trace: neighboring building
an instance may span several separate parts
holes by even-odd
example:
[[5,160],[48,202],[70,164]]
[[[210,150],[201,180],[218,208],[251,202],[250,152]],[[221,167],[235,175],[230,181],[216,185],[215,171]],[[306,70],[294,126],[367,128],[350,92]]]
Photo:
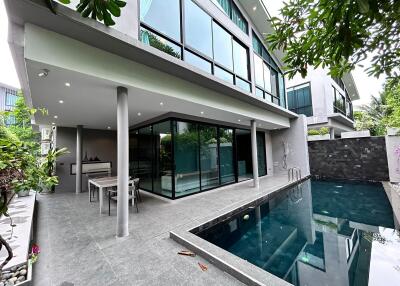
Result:
[[[18,95],[18,89],[14,87],[1,83],[0,84],[0,111],[9,111],[14,109]],[[5,123],[7,126],[15,123],[15,119],[14,117],[10,115],[5,118]]]
[[[59,161],[56,172],[61,178],[60,187],[67,191],[81,191],[80,168],[76,168],[77,178],[69,171],[72,164],[80,165],[83,156],[112,162],[113,171],[118,170],[121,192],[127,191],[128,175],[139,176],[141,188],[158,195],[174,199],[251,178],[258,187],[258,177],[288,172],[285,167],[299,167],[305,177],[309,172],[305,117],[296,114],[287,109],[284,80],[280,52],[272,53],[262,43],[263,35],[271,31],[268,14],[261,0],[242,1],[224,0],[128,0],[115,26],[111,28],[93,20],[85,18],[68,7],[57,5],[57,16],[48,10],[42,0],[5,0],[10,21],[9,38],[12,53],[28,105],[46,108],[50,115],[35,114],[36,124],[57,126],[57,147],[69,146],[71,153]],[[118,198],[118,208],[128,202]]]
[[292,111],[298,114],[303,114],[307,116],[308,129],[317,129],[322,127],[326,127],[330,129],[331,138],[340,138],[341,132],[354,131],[353,106],[352,101],[359,99],[359,95],[352,75],[349,73],[340,78],[333,78],[329,76],[326,70],[319,68],[317,69],[309,69],[307,75],[304,79],[300,75],[296,75],[287,85],[288,108]]

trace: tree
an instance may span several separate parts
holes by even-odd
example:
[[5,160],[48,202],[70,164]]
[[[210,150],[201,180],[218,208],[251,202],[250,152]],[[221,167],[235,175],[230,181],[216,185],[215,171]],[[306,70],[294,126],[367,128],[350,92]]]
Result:
[[386,135],[386,127],[400,127],[400,82],[393,80],[388,80],[385,84],[383,92],[377,97],[371,96],[371,104],[362,106],[360,111],[354,112],[354,117],[357,130],[370,130],[371,135],[378,136]]
[[[15,194],[27,190],[33,190],[40,192],[44,189],[51,189],[54,185],[58,184],[58,179],[54,173],[54,162],[56,157],[66,153],[65,148],[56,151],[51,150],[45,158],[41,158],[39,150],[39,143],[37,133],[33,129],[30,123],[31,116],[35,114],[37,110],[28,108],[25,104],[21,93],[14,110],[0,113],[0,216],[10,217],[10,227],[14,226],[8,212],[8,208],[11,201]],[[0,235],[0,249],[5,247],[8,255],[0,265],[0,282],[2,277],[2,268],[13,258],[13,252],[7,240]],[[13,116],[16,124],[8,127],[4,125],[4,117]]]
[[286,63],[289,77],[293,77],[298,71],[303,77],[307,74],[307,66],[321,67],[328,67],[332,76],[340,77],[346,72],[350,71],[368,56],[373,55],[371,65],[366,70],[369,75],[377,76],[384,74],[389,77],[398,78],[398,68],[400,64],[400,0],[341,0],[337,1],[325,0],[290,0],[281,10],[282,19],[275,17],[270,20],[275,32],[267,36],[266,40],[270,45],[271,50],[277,48],[285,50],[284,62]]
[[[107,26],[116,25],[112,18],[113,16],[118,18],[121,14],[121,8],[126,7],[126,2],[119,0],[80,0],[79,4],[76,7],[76,11],[86,18],[90,16],[93,19],[101,21]],[[55,1],[53,0],[45,0],[46,4],[53,13],[56,14]],[[69,0],[56,0],[59,2],[66,5],[72,2]]]

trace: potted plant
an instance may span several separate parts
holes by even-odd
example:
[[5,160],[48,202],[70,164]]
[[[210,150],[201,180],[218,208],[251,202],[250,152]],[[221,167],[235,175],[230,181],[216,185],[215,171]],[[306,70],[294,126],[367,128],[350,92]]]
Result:
[[55,174],[55,170],[56,162],[57,158],[63,155],[68,153],[67,148],[55,149],[51,148],[43,159],[43,160],[40,166],[40,170],[39,173],[41,173],[42,177],[41,183],[42,191],[49,193],[54,193],[55,189],[55,187],[58,183],[58,178]]

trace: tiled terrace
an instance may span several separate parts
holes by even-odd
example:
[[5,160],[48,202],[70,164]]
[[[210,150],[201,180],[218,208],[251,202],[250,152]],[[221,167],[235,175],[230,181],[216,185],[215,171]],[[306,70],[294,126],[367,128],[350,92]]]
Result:
[[[174,201],[167,200],[142,192],[143,202],[139,204],[139,214],[130,206],[130,236],[122,239],[115,239],[116,217],[116,204],[112,205],[111,217],[104,213],[100,216],[98,202],[88,203],[88,193],[79,194],[58,192],[53,195],[38,195],[38,203],[36,241],[42,249],[38,262],[34,266],[34,285],[46,286],[109,285],[231,285],[243,285],[234,278],[218,269],[200,257],[187,257],[176,254],[184,248],[169,238],[169,231],[185,224],[193,222],[245,199],[249,194],[268,193],[287,184],[287,176],[282,175],[261,178],[259,191],[251,188],[252,180]],[[198,265],[198,261],[208,266],[208,271],[202,271]]]

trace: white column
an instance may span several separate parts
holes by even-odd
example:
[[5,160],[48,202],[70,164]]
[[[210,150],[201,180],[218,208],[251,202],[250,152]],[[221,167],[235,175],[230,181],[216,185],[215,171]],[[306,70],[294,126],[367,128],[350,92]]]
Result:
[[258,166],[257,144],[256,129],[256,122],[255,120],[251,120],[251,145],[252,157],[253,175],[254,188],[259,188]]
[[129,131],[128,108],[128,90],[124,87],[117,87],[117,146],[118,152],[117,175],[118,179],[117,192],[117,229],[116,233],[117,237],[124,237],[129,235],[128,223],[129,213],[129,201],[128,197],[129,191]]
[[76,142],[76,192],[77,194],[82,192],[82,129],[83,129],[82,125],[77,125]]

